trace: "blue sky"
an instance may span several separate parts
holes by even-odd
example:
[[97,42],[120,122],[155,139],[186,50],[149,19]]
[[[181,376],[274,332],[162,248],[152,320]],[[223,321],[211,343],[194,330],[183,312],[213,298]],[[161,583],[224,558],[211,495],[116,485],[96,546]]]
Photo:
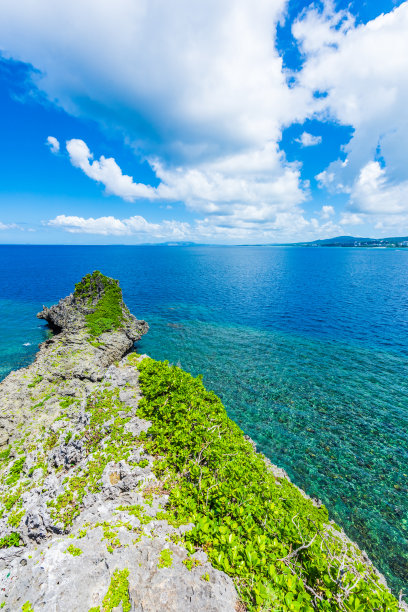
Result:
[[164,0],[119,0],[115,4],[100,0],[73,0],[62,7],[48,0],[37,2],[4,0],[0,28],[0,243],[132,244],[173,240],[231,244],[298,241],[348,234],[359,236],[408,235],[408,168],[406,150],[408,132],[408,3],[389,0],[304,2],[299,0],[209,0],[198,7],[185,0],[170,4]]

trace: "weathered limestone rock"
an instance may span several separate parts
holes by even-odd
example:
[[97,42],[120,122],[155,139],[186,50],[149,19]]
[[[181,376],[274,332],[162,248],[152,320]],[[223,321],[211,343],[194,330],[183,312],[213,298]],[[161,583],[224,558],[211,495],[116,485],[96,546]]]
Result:
[[[234,612],[238,596],[231,578],[212,567],[201,550],[191,557],[197,560],[190,571],[183,562],[190,556],[179,541],[181,533],[193,526],[172,527],[162,516],[168,497],[153,473],[153,458],[145,453],[139,437],[151,424],[135,416],[140,396],[137,371],[125,355],[147,329],[147,324],[130,314],[120,296],[118,318],[114,327],[95,336],[89,324],[89,317],[100,305],[109,290],[118,296],[117,282],[96,274],[85,278],[78,290],[51,308],[44,308],[38,316],[48,321],[56,334],[42,345],[34,363],[29,367],[10,374],[0,385],[0,604],[6,612],[15,612],[28,602],[34,610],[73,612],[105,609],[104,602],[116,575],[125,576],[127,599],[113,609],[143,612],[181,611],[204,612]],[[103,319],[102,328],[112,324]]]

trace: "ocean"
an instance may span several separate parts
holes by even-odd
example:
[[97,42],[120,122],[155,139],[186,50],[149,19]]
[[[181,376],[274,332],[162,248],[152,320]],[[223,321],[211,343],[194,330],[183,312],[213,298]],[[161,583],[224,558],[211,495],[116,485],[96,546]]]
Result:
[[256,441],[259,450],[286,470],[296,484],[325,503],[332,517],[369,555],[396,593],[408,583],[408,250],[341,248],[249,247],[66,246],[0,246],[0,251],[0,378],[32,361],[39,345],[49,334],[45,323],[36,319],[36,312],[69,294],[83,275],[96,269],[119,280],[126,302],[133,314],[148,321],[151,329],[135,348],[157,359],[167,359],[195,375],[202,374],[204,383],[221,397],[231,418]]

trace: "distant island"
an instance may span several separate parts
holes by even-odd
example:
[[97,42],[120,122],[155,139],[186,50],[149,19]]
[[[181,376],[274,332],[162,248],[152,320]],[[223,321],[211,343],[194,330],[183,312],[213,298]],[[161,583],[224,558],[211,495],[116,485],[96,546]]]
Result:
[[[355,247],[359,248],[363,247],[368,248],[408,248],[408,236],[402,237],[370,238],[347,236],[340,236],[331,238],[311,241],[309,242],[283,243],[245,244],[235,245],[238,246],[282,246],[305,247]],[[219,245],[200,243],[181,241],[170,241],[159,243],[145,243],[139,246],[162,246],[187,247],[196,246],[229,246],[227,245]]]
[[366,247],[373,248],[377,247],[390,248],[408,248],[408,237],[368,238],[348,236],[340,236],[338,237],[330,238],[321,240],[317,240],[309,242],[289,243],[285,246],[298,246],[321,247]]

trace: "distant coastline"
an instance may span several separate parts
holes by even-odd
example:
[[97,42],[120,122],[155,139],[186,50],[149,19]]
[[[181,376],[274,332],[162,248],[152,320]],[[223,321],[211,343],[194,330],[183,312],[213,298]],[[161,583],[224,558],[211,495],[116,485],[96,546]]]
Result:
[[136,246],[141,247],[235,247],[315,247],[368,248],[408,248],[408,236],[402,237],[370,238],[366,238],[349,236],[342,236],[325,239],[291,243],[279,243],[233,244],[199,243],[183,241],[172,241],[157,243],[139,243],[135,244],[119,243],[72,244],[68,243],[55,244],[49,243],[0,243],[0,246],[9,246],[62,247],[70,247],[74,246],[83,247],[114,246],[113,247],[123,246],[132,247]]

